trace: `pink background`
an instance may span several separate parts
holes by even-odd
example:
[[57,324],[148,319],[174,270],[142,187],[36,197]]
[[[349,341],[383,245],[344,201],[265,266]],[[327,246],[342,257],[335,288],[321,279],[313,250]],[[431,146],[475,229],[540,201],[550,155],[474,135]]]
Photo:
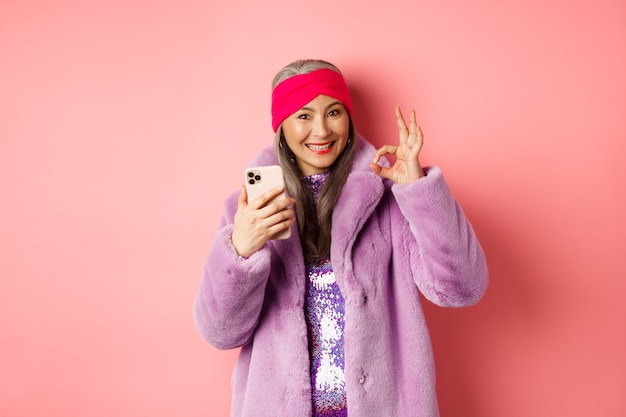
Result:
[[621,0],[419,0],[299,2],[280,0],[238,2],[106,0],[0,1],[0,416],[228,416],[229,377],[237,351],[218,352],[201,339],[193,324],[191,305],[225,197],[240,186],[241,171],[250,158],[273,139],[269,115],[270,79],[286,62],[305,57],[326,58],[343,69],[353,94],[358,129],[376,145],[397,141],[393,107],[414,108],[425,133],[424,164],[439,164],[476,229],[488,256],[492,282],[484,299],[475,307],[453,311],[426,305],[438,367],[438,387],[443,417],[562,416],[626,416],[626,288],[624,207],[626,139],[626,3]]

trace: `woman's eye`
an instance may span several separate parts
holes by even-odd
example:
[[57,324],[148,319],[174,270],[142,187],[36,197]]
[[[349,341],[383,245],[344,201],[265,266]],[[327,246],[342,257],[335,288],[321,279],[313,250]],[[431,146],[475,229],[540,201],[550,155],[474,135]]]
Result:
[[298,119],[300,119],[305,120],[309,118],[309,115],[307,114],[300,114],[299,116],[298,114]]
[[327,114],[330,116],[334,116],[339,115],[340,111],[339,113],[339,110],[334,109],[336,110],[332,110]]

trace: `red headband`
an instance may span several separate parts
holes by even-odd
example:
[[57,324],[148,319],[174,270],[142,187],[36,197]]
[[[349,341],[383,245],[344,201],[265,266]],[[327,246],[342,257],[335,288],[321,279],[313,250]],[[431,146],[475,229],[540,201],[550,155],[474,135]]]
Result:
[[279,83],[274,89],[272,95],[272,125],[275,132],[283,121],[319,95],[326,95],[341,101],[346,108],[349,114],[352,114],[352,107],[348,88],[342,75],[335,71],[330,69],[323,68],[309,73],[293,76]]

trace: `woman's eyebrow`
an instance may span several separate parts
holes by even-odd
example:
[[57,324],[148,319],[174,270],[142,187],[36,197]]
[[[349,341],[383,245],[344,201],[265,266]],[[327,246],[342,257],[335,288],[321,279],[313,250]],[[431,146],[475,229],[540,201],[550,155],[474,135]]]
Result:
[[[326,110],[334,106],[343,104],[340,102],[342,101],[336,101],[326,106]],[[314,110],[313,108],[305,106],[306,107],[302,107],[299,111],[309,111],[313,112]]]
[[342,105],[342,102],[337,100],[337,101],[334,102],[330,104],[325,108],[328,109],[337,105]]

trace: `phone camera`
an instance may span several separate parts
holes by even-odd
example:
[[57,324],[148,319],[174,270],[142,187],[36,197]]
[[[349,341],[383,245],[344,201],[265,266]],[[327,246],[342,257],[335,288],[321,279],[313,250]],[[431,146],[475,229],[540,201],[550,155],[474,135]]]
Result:
[[254,173],[256,172],[250,171],[247,174],[248,179],[248,183],[252,185],[261,180],[261,175],[257,174]]

